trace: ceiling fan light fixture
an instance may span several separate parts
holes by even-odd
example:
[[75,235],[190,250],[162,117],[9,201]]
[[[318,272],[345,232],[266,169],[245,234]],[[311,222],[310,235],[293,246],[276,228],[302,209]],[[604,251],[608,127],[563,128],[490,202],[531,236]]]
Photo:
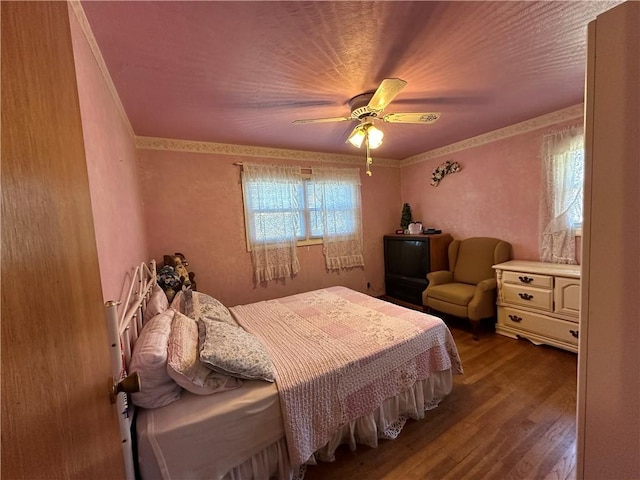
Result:
[[347,141],[357,148],[361,147],[366,135],[366,130],[363,125],[359,125],[353,130]]
[[372,149],[378,148],[382,143],[383,138],[384,134],[380,129],[376,128],[373,124],[369,124],[366,130],[366,132],[368,139],[369,147]]
[[369,148],[374,149],[378,147],[382,144],[382,140],[384,136],[384,133],[370,122],[364,122],[353,129],[347,141],[357,148],[360,148],[365,140],[368,142]]

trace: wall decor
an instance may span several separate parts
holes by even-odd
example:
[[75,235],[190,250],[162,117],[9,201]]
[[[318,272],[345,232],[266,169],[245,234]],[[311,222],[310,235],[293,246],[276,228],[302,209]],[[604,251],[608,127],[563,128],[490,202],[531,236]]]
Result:
[[446,161],[435,169],[432,174],[431,179],[431,186],[437,186],[444,177],[449,174],[455,173],[461,170],[461,168],[458,162],[454,162]]

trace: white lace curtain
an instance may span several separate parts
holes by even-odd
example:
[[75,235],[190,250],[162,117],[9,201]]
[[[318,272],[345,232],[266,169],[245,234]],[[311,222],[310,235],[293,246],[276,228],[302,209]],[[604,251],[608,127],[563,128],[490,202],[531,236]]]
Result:
[[542,173],[540,211],[540,253],[541,261],[555,263],[576,264],[575,239],[576,221],[581,221],[582,216],[584,155],[584,142],[583,127],[577,126],[547,135],[543,138],[542,155]]
[[289,277],[299,272],[300,266],[296,251],[297,232],[299,231],[299,216],[298,193],[302,183],[299,167],[261,165],[244,163],[242,175],[242,179],[248,234],[255,281],[259,283],[281,278]]
[[362,226],[361,203],[361,185],[359,169],[334,169],[314,168],[312,177],[316,199],[320,207],[323,226],[323,250],[327,270],[338,270],[364,266]]

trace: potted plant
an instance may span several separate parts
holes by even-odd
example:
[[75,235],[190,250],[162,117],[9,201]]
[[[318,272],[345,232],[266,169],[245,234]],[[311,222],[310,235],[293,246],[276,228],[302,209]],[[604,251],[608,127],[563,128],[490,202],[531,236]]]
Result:
[[405,234],[406,232],[407,234],[409,224],[412,222],[412,214],[410,205],[408,203],[404,203],[402,210],[401,217],[400,225]]

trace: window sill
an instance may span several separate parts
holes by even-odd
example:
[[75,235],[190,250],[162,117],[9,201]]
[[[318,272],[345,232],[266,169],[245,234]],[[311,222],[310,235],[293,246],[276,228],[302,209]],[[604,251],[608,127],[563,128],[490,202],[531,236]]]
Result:
[[296,244],[297,247],[300,247],[314,245],[320,245],[323,243],[322,239],[308,239],[310,240],[306,240],[298,241]]

